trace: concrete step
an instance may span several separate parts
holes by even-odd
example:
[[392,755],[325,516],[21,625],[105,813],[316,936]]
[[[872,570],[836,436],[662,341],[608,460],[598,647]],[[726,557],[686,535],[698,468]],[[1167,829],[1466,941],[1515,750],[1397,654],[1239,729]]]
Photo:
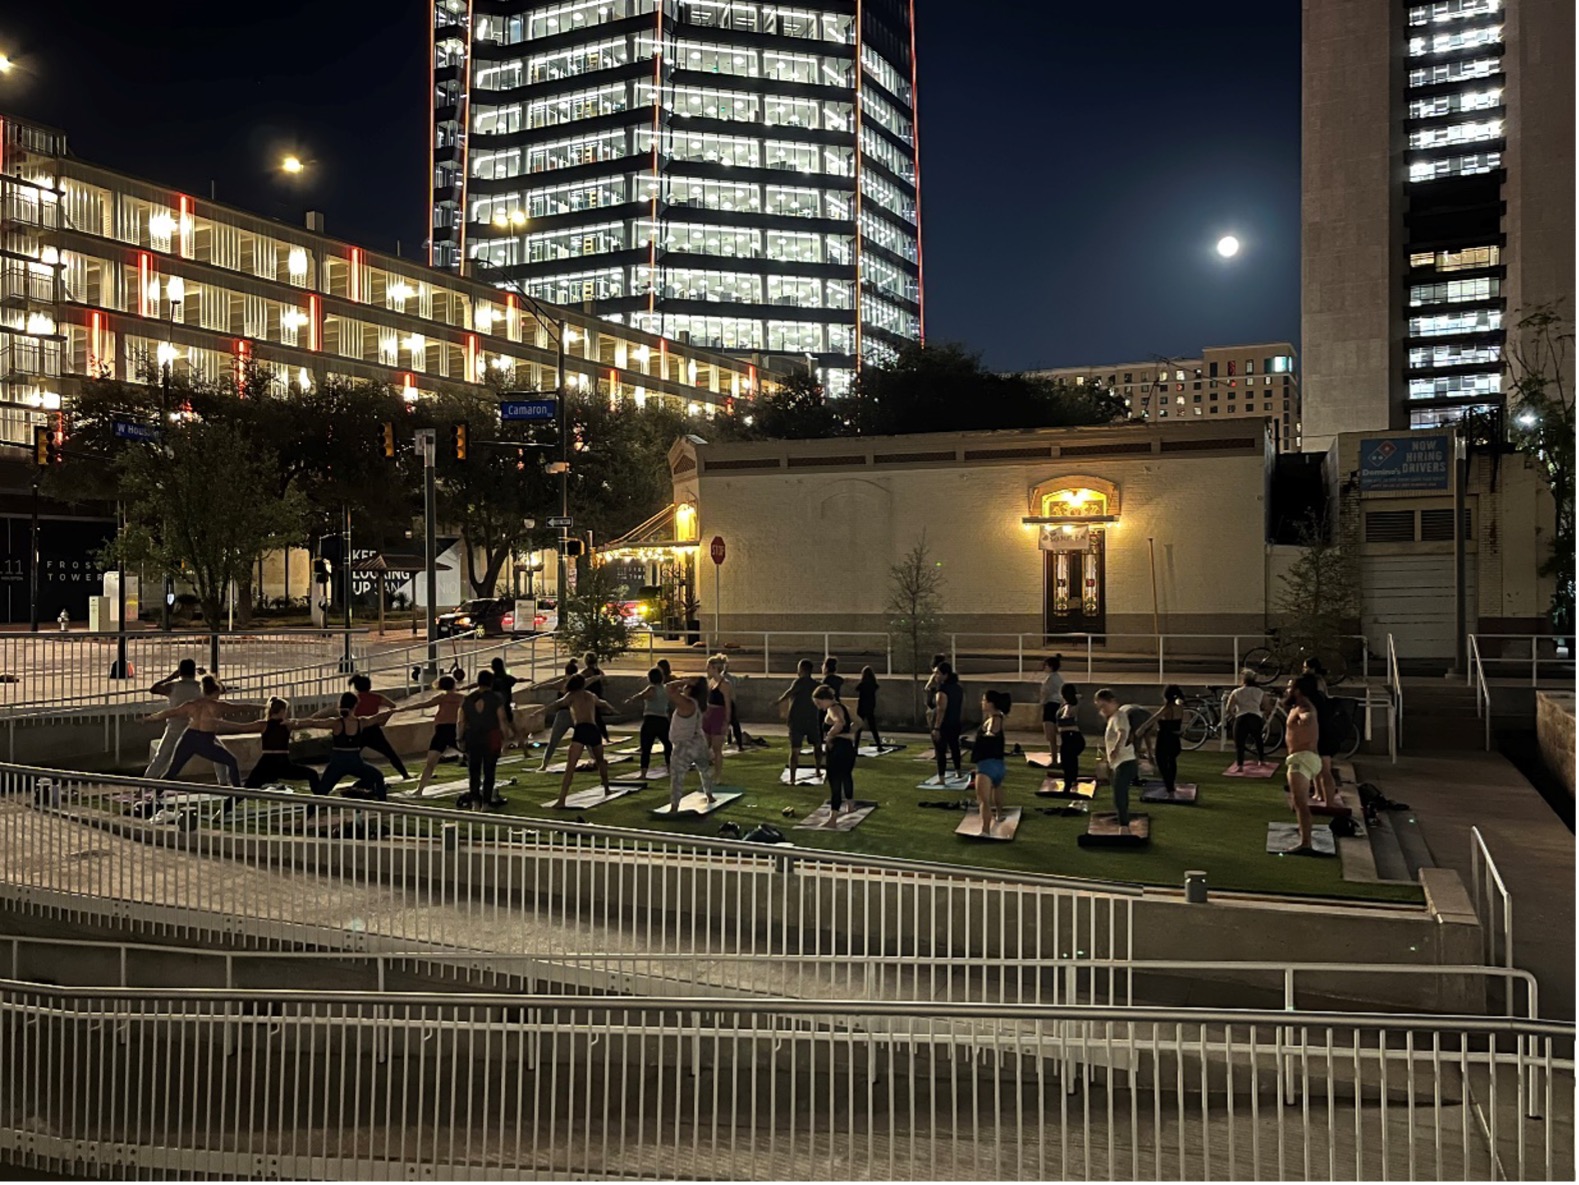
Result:
[[1377,879],[1391,881],[1414,881],[1398,837],[1392,828],[1390,816],[1395,812],[1384,812],[1379,815],[1375,826],[1368,828]]

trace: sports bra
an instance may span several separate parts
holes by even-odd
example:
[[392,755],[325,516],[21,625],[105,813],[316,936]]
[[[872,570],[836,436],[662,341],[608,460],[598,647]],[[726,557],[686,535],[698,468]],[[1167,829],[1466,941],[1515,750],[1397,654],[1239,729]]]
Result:
[[[840,703],[836,701],[829,710],[830,712],[837,711],[840,715],[843,731],[830,739],[830,743],[853,743],[853,738],[850,734],[850,718],[848,710]],[[831,728],[831,724],[825,726]]]
[[976,763],[991,759],[1002,760],[1005,754],[1004,736],[1002,732],[987,733],[985,724],[977,734],[972,749],[973,757]]
[[1066,704],[1058,710],[1057,719],[1057,725],[1060,731],[1079,731],[1080,727],[1078,717],[1078,711],[1075,705]]
[[721,706],[725,704],[725,697],[721,687],[716,687],[709,690],[708,697],[708,705]]
[[349,729],[350,717],[341,717],[340,730],[333,735],[331,748],[335,749],[348,750],[359,750],[362,744],[360,723],[354,732]]
[[1163,719],[1158,721],[1159,734],[1176,735],[1181,733],[1183,718],[1174,720]]
[[282,752],[288,749],[291,731],[288,725],[284,722],[271,720],[266,723],[261,733],[260,744],[261,750]]

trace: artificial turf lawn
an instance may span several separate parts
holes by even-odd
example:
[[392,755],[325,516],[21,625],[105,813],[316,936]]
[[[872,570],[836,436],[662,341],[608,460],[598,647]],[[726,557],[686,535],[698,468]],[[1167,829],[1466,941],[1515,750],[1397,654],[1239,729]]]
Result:
[[[1139,789],[1132,792],[1132,810],[1152,815],[1152,843],[1141,850],[1084,849],[1076,845],[1087,819],[1037,814],[1036,809],[1060,802],[1034,797],[1044,773],[1011,756],[1004,788],[1006,805],[1025,808],[1016,840],[1004,844],[955,836],[960,812],[918,808],[916,803],[960,797],[955,791],[916,789],[935,767],[918,759],[916,745],[882,757],[859,759],[854,777],[856,797],[880,804],[866,821],[849,833],[791,829],[827,797],[824,786],[783,786],[778,780],[787,758],[786,741],[773,737],[769,749],[726,754],[723,785],[747,791],[741,799],[701,819],[671,820],[650,817],[649,810],[669,801],[668,779],[650,782],[643,791],[585,811],[556,811],[540,806],[556,797],[561,776],[537,773],[538,756],[506,757],[498,772],[507,815],[572,820],[579,814],[592,824],[715,837],[724,821],[734,822],[746,831],[759,822],[772,822],[796,845],[973,866],[1178,887],[1188,869],[1205,869],[1210,888],[1407,902],[1424,900],[1418,887],[1344,882],[1340,860],[1267,855],[1266,823],[1291,821],[1281,775],[1262,780],[1224,777],[1233,755],[1209,751],[1183,754],[1179,780],[1198,784],[1200,801],[1193,807],[1139,803]],[[596,772],[577,773],[571,792],[597,786]],[[1101,785],[1091,809],[1112,810],[1108,787]],[[635,774],[635,761],[610,765],[612,779]],[[442,765],[436,781],[463,776]],[[694,771],[687,779],[686,791],[699,789]],[[781,816],[786,805],[796,809],[795,819]],[[1092,751],[1088,749],[1083,772],[1089,775]]]

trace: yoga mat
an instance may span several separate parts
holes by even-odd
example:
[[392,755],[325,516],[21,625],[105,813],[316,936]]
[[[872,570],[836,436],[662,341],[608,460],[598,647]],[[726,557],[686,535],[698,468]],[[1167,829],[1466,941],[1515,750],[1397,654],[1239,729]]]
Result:
[[833,816],[830,804],[824,803],[798,823],[794,824],[794,829],[835,830],[841,832],[851,831],[867,818],[879,806],[875,802],[856,800],[853,804],[854,810]]
[[[798,768],[794,780],[794,785],[821,785],[825,783],[825,775],[813,769]],[[786,767],[780,774],[779,780],[782,785],[791,785],[790,770]]]
[[1056,798],[1069,800],[1082,799],[1088,800],[1094,798],[1097,787],[1095,778],[1082,778],[1077,780],[1075,793],[1070,794],[1063,791],[1063,780],[1061,776],[1044,778],[1040,788],[1034,792],[1036,796],[1046,798]]
[[575,792],[567,796],[564,807],[557,807],[557,800],[549,800],[540,804],[547,809],[582,810],[592,809],[639,791],[639,787],[622,785],[613,785],[609,793],[605,794],[601,786]]
[[1142,802],[1151,803],[1183,805],[1195,805],[1198,799],[1198,787],[1194,784],[1176,782],[1175,791],[1171,796],[1164,785],[1147,787],[1140,796]]
[[968,790],[973,784],[973,777],[961,774],[957,776],[949,775],[946,780],[940,781],[935,775],[918,784],[916,788],[920,790],[937,790],[941,789],[954,790]]
[[1147,814],[1132,814],[1130,820],[1130,830],[1126,833],[1119,828],[1117,813],[1103,812],[1090,815],[1087,832],[1078,837],[1077,842],[1080,847],[1103,847],[1136,848],[1149,844],[1150,819]]
[[[1297,824],[1272,822],[1267,824],[1266,853],[1276,855],[1287,855],[1289,850],[1297,846],[1299,842],[1299,832]],[[1319,856],[1332,857],[1337,855],[1335,839],[1329,827],[1316,825],[1312,830],[1312,845]]]
[[1267,762],[1263,763],[1251,761],[1245,764],[1240,772],[1235,772],[1235,768],[1232,764],[1224,770],[1224,776],[1250,778],[1271,778],[1280,768],[1277,762]]
[[981,828],[981,817],[978,810],[973,806],[955,828],[955,833],[963,837],[977,840],[1007,842],[1014,839],[1023,814],[1022,809],[1017,807],[1007,808],[988,832],[984,833]]
[[669,803],[665,803],[649,812],[654,817],[700,817],[713,813],[743,796],[744,791],[726,792],[715,792],[714,802],[709,805],[703,792],[697,791],[684,796],[680,802],[678,811],[673,811]]
[[[584,755],[576,768],[578,772],[588,772],[595,771],[597,767],[595,760]],[[605,750],[605,763],[610,766],[631,761],[633,757],[629,755],[611,755]],[[564,774],[567,762],[561,761],[551,764],[547,768],[537,771],[546,774]]]
[[907,747],[902,744],[886,744],[881,746],[863,745],[858,748],[858,756],[874,758],[888,755],[902,750]]

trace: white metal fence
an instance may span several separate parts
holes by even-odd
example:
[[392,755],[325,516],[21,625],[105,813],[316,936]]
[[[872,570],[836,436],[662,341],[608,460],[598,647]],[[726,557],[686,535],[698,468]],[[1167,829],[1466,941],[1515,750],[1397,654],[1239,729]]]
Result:
[[[172,673],[182,659],[190,658],[205,669],[214,669],[226,683],[233,683],[276,672],[329,668],[338,670],[345,651],[345,632],[337,630],[240,631],[231,633],[132,631],[124,635],[129,677],[111,678],[118,660],[121,635],[114,633],[57,632],[48,630],[38,633],[0,634],[0,672],[14,679],[0,683],[0,707],[109,705],[147,700],[146,687]],[[351,633],[353,659],[366,653],[366,634]]]
[[1569,635],[1531,634],[1470,634],[1469,642],[1483,672],[1495,678],[1527,680],[1526,686],[1537,687],[1543,683],[1572,682],[1575,672],[1574,636]]
[[[1136,890],[1118,885],[553,821],[491,818],[429,807],[238,790],[229,815],[197,828],[173,806],[169,824],[126,815],[145,791],[192,792],[196,787],[0,765],[0,897],[17,909],[53,917],[95,917],[188,941],[230,937],[277,946],[358,945],[370,950],[425,946],[437,951],[533,954],[550,961],[595,960],[598,980],[644,991],[712,989],[775,995],[793,990],[832,997],[861,986],[875,995],[933,999],[967,988],[974,998],[1059,999],[1058,989],[1033,983],[1059,960],[1132,958]],[[995,961],[976,969],[971,958]]]
[[1573,1069],[1560,1053],[1573,1027],[1539,1022],[1270,1012],[1176,1013],[1168,1010],[781,1000],[597,999],[548,996],[68,989],[0,981],[0,1159],[42,1171],[156,1177],[187,1175],[331,1179],[507,1179],[558,1177],[769,1180],[1524,1179],[1572,1180]]

